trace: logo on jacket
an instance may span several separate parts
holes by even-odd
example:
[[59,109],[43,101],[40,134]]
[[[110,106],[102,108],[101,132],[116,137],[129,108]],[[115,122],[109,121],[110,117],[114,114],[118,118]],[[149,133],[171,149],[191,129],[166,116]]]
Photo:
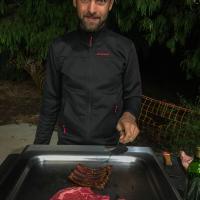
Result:
[[97,51],[96,54],[96,56],[107,56],[105,57],[110,56],[111,56],[111,53],[107,51]]

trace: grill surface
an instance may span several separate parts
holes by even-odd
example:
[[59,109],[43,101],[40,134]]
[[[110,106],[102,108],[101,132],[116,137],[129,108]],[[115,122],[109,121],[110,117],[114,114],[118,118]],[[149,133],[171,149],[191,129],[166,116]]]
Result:
[[110,195],[111,200],[115,200],[120,197],[130,200],[174,200],[181,199],[176,190],[172,187],[156,159],[156,158],[150,148],[144,147],[129,147],[127,152],[122,155],[112,155],[108,163],[105,162],[109,155],[108,149],[102,146],[39,146],[33,145],[27,147],[21,155],[19,160],[11,172],[9,176],[13,174],[18,174],[16,181],[9,185],[11,189],[6,199],[9,200],[47,200],[60,189],[67,187],[76,186],[66,178],[79,162],[90,167],[97,167],[108,164],[111,164],[113,167],[110,179],[103,190],[95,190],[95,192],[106,195]]

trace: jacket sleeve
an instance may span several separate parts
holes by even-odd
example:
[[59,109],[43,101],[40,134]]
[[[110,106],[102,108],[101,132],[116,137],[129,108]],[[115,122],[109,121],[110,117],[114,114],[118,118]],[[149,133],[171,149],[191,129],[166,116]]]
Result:
[[129,112],[135,116],[137,118],[139,117],[141,102],[142,91],[141,86],[141,79],[140,75],[138,59],[135,47],[133,42],[129,51],[128,58],[126,65],[123,78],[123,88],[124,108],[123,112]]
[[60,104],[61,99],[60,96],[61,91],[60,84],[61,80],[60,79],[60,73],[58,70],[58,65],[56,62],[56,56],[54,52],[53,45],[49,48],[49,50],[46,62],[46,70],[44,86],[43,90],[43,94],[40,111],[40,116],[35,138],[34,143],[35,144],[49,144],[51,139],[52,134],[57,120],[58,112],[59,114]]

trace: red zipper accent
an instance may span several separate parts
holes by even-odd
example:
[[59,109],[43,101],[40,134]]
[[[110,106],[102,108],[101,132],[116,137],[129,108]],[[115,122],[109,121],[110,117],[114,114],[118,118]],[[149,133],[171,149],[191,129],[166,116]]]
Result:
[[92,34],[89,39],[89,47],[92,47],[93,41],[93,39]]
[[63,124],[63,130],[65,136],[67,133],[67,129]]
[[114,112],[115,113],[117,113],[118,109],[118,105],[115,105]]

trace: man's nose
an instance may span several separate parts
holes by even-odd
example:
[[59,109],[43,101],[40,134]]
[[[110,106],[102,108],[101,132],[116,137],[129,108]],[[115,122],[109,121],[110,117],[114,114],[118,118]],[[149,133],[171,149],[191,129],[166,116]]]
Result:
[[91,0],[89,4],[88,5],[88,11],[92,14],[96,12],[96,4],[94,0]]

